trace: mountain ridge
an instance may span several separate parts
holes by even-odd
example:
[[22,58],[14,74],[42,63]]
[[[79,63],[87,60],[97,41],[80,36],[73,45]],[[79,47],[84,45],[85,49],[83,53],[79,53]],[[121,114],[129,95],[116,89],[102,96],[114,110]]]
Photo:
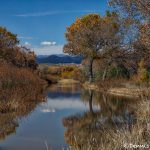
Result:
[[73,56],[61,54],[60,55],[58,54],[54,54],[52,55],[38,55],[37,58],[37,63],[42,64],[40,63],[45,63],[58,64],[65,63],[63,64],[68,63],[81,64],[82,58],[82,57],[77,56]]

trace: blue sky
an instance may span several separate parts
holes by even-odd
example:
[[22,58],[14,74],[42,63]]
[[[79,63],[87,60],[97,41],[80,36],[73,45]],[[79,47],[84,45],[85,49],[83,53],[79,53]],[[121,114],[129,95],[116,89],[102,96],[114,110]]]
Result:
[[39,55],[57,54],[62,53],[62,48],[65,42],[64,34],[66,30],[66,27],[70,25],[75,21],[77,17],[80,17],[86,14],[93,13],[98,13],[104,16],[106,9],[108,11],[107,0],[0,0],[1,3],[0,8],[0,26],[6,27],[9,30],[17,35],[20,40],[21,44],[31,48]]

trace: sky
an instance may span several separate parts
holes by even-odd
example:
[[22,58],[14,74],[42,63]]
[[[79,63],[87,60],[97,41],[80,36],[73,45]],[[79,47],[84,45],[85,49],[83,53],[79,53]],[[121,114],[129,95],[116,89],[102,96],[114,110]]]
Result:
[[63,45],[66,43],[65,36],[66,27],[70,26],[74,21],[75,23],[76,18],[81,17],[84,15],[92,13],[97,13],[103,16],[108,9],[107,0],[0,0],[0,26],[5,27],[10,31],[17,34],[19,41],[20,39],[20,44],[28,47],[35,51],[36,55],[45,55],[58,54],[62,54]]

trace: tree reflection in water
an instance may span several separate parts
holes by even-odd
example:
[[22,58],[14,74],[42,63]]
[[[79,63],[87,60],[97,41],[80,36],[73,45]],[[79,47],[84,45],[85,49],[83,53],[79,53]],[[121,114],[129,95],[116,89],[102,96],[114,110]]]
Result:
[[89,149],[95,149],[97,150],[104,141],[105,139],[106,134],[108,133],[110,129],[116,132],[118,131],[118,130],[122,132],[126,130],[130,130],[131,127],[134,122],[134,113],[135,105],[130,105],[136,101],[128,98],[122,97],[111,96],[106,94],[97,92],[90,90],[83,90],[81,93],[81,97],[82,101],[89,104],[89,110],[81,114],[77,114],[67,117],[62,120],[64,127],[66,127],[65,135],[65,139],[68,144],[74,149],[81,149],[83,150],[88,148]]
[[[2,101],[1,99],[0,104],[0,136],[0,140],[3,140],[9,135],[16,132],[16,129],[19,125],[19,119],[23,117],[27,117],[35,108],[37,105],[38,104],[44,100],[44,94],[40,94],[35,97],[38,99],[34,99],[34,96],[28,97],[29,98],[25,97],[24,96],[21,100],[20,95],[17,99],[15,94],[14,100],[15,99],[14,101],[13,98],[10,100],[6,100]],[[2,98],[5,93],[1,93],[0,98]],[[13,97],[13,95],[10,96]]]

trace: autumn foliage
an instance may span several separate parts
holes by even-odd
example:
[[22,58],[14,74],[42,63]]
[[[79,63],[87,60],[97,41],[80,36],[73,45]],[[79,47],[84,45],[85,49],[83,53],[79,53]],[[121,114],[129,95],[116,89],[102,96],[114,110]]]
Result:
[[72,55],[77,55],[81,56],[87,60],[88,60],[88,65],[89,73],[88,71],[89,77],[89,82],[93,82],[93,64],[95,60],[95,59],[99,58],[100,59],[107,57],[107,53],[109,55],[117,51],[118,54],[118,47],[120,44],[120,37],[118,33],[119,32],[119,28],[118,15],[114,12],[110,13],[109,11],[106,15],[107,16],[101,17],[100,15],[96,14],[89,14],[77,19],[71,26],[67,28],[66,34],[67,43],[64,47],[64,52],[69,54]]
[[22,101],[27,100],[25,101],[41,100],[42,96],[41,97],[44,88],[45,82],[38,76],[36,68],[37,64],[35,62],[35,54],[26,48],[24,47],[20,47],[18,46],[19,42],[16,35],[8,31],[4,28],[0,27],[0,112],[4,113],[10,111],[16,107],[16,103],[18,103],[18,101]]
[[24,67],[29,68],[36,69],[37,65],[35,60],[36,56],[35,56],[34,52],[30,51],[30,49],[25,48],[27,47],[18,46],[19,42],[16,35],[6,30],[6,28],[0,27],[0,59],[12,64],[18,67]]
[[[150,52],[150,16],[150,2],[147,0],[109,0],[109,3],[113,10],[113,12],[107,11],[105,16],[101,17],[99,14],[89,14],[76,19],[76,21],[69,27],[67,27],[65,35],[67,40],[67,42],[64,47],[64,52],[73,55],[78,55],[83,57],[84,61],[85,69],[87,70],[86,74],[90,83],[95,81],[95,77],[98,71],[99,80],[103,81],[107,78],[110,78],[111,74],[115,73],[116,78],[120,67],[123,68],[123,75],[121,72],[121,76],[127,78],[131,78],[135,75],[138,76],[139,64],[143,59],[145,65],[145,69],[149,74],[150,70],[150,58],[149,60]],[[98,62],[99,65],[94,65]],[[96,68],[100,68],[99,70]]]

